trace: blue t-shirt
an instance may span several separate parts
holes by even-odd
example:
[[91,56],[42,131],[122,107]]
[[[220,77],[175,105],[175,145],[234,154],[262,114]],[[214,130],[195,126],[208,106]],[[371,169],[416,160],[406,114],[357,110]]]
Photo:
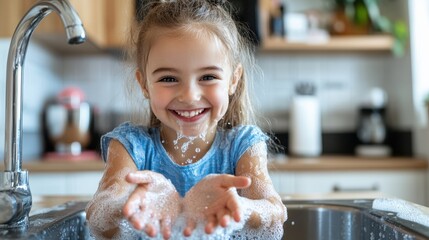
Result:
[[159,128],[150,128],[128,122],[125,122],[120,125],[110,132],[101,137],[101,149],[103,160],[107,161],[107,153],[110,140],[115,139],[119,141],[125,148],[134,161],[139,170],[149,170],[163,174],[166,178],[170,180],[182,197],[197,183],[206,176],[210,174],[230,174],[235,175],[235,171],[237,163],[246,150],[257,143],[264,142],[268,139],[268,136],[262,132],[260,128],[252,125],[245,125],[239,126],[226,130],[218,128],[216,134],[214,141],[208,152],[199,161],[186,165],[179,165],[172,160],[162,145],[160,138],[160,133]]

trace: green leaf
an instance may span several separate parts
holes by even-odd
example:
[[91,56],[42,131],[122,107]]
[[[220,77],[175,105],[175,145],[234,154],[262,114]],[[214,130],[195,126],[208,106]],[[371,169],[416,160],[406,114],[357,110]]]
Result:
[[396,37],[402,41],[405,41],[407,39],[408,35],[408,29],[406,23],[402,21],[396,21],[394,24],[393,29],[393,33]]
[[391,21],[387,18],[383,16],[379,16],[376,20],[376,22],[375,24],[380,31],[385,32],[391,32]]
[[364,2],[357,2],[355,6],[355,15],[354,20],[355,18],[355,23],[358,25],[365,25],[369,23],[369,17],[368,12],[366,6],[362,3]]

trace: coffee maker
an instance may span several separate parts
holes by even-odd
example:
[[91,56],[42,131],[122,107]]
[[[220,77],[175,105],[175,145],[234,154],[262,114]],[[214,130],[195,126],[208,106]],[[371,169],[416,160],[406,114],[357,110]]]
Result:
[[383,89],[377,88],[372,88],[368,95],[359,108],[358,115],[358,121],[356,134],[358,139],[358,144],[355,149],[355,153],[360,156],[375,157],[385,157],[391,155],[391,148],[386,144],[387,134],[387,129],[385,117],[386,111],[387,96]]
[[94,148],[95,137],[94,126],[94,109],[89,103],[85,101],[85,97],[83,91],[78,88],[72,87],[68,87],[63,90],[53,99],[47,102],[44,108],[42,120],[43,125],[44,151],[45,152],[44,159],[51,160],[90,160],[97,159],[98,155]]

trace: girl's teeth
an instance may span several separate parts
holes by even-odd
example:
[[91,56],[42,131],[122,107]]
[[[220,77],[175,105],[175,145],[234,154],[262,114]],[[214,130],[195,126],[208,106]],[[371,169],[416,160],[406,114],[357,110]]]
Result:
[[198,115],[202,113],[203,109],[199,109],[201,110],[187,111],[176,111],[177,114],[183,117],[191,118]]

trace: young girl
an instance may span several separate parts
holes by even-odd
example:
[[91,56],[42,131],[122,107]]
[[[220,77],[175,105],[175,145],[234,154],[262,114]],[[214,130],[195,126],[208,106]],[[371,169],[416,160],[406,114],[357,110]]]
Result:
[[242,37],[235,23],[223,7],[224,1],[192,0],[172,0],[155,2],[149,6],[138,28],[138,36],[135,42],[136,78],[143,94],[149,101],[151,113],[149,126],[136,125],[129,122],[124,123],[102,137],[102,156],[106,163],[105,172],[97,192],[87,208],[87,218],[93,233],[99,237],[111,237],[129,233],[123,226],[129,223],[136,229],[151,237],[176,238],[182,236],[195,236],[201,225],[206,238],[219,234],[232,234],[237,238],[281,238],[287,210],[272,185],[267,169],[267,136],[254,123],[254,117],[247,93],[246,85],[250,78],[249,72],[253,58],[247,41]]

